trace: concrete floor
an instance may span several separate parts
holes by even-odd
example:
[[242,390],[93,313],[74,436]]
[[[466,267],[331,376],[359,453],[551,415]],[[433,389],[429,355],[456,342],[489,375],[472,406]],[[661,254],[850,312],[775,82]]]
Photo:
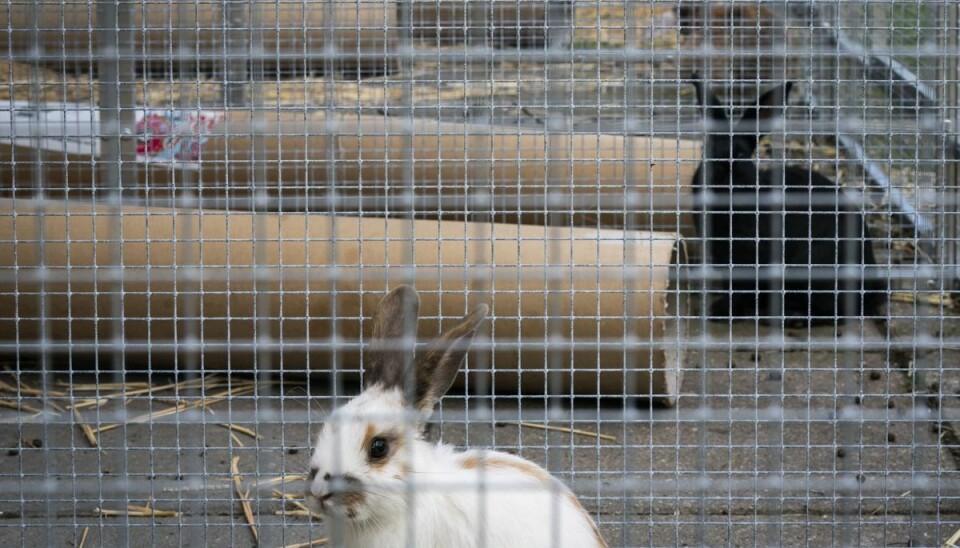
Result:
[[[889,368],[881,353],[857,353],[849,370],[832,351],[793,352],[737,347],[728,352],[692,353],[677,409],[644,408],[626,414],[616,407],[587,400],[553,423],[615,435],[617,442],[517,427],[516,419],[544,413],[544,398],[488,397],[497,418],[484,414],[478,400],[453,394],[444,401],[431,434],[457,446],[500,448],[538,462],[575,487],[584,506],[592,512],[610,546],[786,545],[939,546],[960,527],[960,494],[954,448],[932,419],[911,420],[912,410],[929,409],[929,396],[916,391],[910,369]],[[0,409],[0,538],[4,545],[78,546],[84,529],[89,528],[84,546],[254,546],[254,541],[230,482],[230,460],[238,455],[263,546],[284,546],[323,537],[323,524],[276,513],[289,507],[275,497],[274,488],[299,494],[302,483],[254,486],[254,482],[305,471],[311,433],[330,404],[326,386],[293,382],[259,398],[249,395],[212,405],[209,411],[185,413],[100,434],[98,449],[90,446],[68,414],[51,421],[29,421],[12,410]],[[178,511],[179,517],[98,517],[97,508],[116,509],[149,501],[158,509]],[[85,422],[110,424],[119,408],[110,406],[82,411]],[[263,439],[237,435],[243,447],[219,424],[228,422],[256,429]],[[787,341],[831,337],[828,330],[788,330]],[[149,410],[150,400],[140,396],[126,406],[131,418]],[[735,337],[764,335],[765,327],[737,326]],[[276,413],[258,422],[250,418],[255,409]],[[903,486],[921,475],[934,479],[927,485]],[[768,420],[770,408],[783,408],[783,420]],[[704,476],[717,482],[701,491],[696,482]],[[21,440],[40,440],[40,447],[17,447]],[[73,382],[87,382],[93,376],[77,373]],[[951,377],[949,367],[941,366],[938,377]],[[720,337],[727,327],[715,324],[713,334]],[[153,399],[154,411],[171,404]],[[949,355],[941,363],[960,363]],[[710,413],[695,414],[704,405]]]

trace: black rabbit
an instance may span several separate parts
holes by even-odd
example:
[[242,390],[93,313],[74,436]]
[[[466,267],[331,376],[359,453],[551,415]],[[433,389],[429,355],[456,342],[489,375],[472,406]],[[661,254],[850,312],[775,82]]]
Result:
[[759,139],[781,115],[792,86],[790,81],[765,93],[735,122],[730,120],[714,93],[694,75],[693,80],[700,105],[704,108],[708,134],[703,147],[703,160],[693,177],[693,191],[701,206],[693,217],[704,246],[704,259],[721,273],[709,288],[709,316],[715,320],[769,315],[782,286],[768,266],[783,267],[781,313],[792,322],[819,323],[839,321],[846,317],[877,317],[887,300],[888,284],[878,273],[868,228],[861,211],[834,182],[810,169],[780,165],[760,170],[753,158]]

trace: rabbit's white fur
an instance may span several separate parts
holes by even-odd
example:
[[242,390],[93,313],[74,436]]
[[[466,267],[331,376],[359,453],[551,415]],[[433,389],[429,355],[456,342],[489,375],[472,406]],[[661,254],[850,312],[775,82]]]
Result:
[[[399,390],[373,387],[336,411],[326,423],[310,463],[318,472],[308,488],[312,500],[331,489],[323,478],[335,462],[339,463],[338,473],[358,478],[363,484],[363,501],[350,509],[353,516],[348,518],[346,507],[336,505],[327,507],[330,516],[342,521],[345,546],[357,547],[414,546],[445,547],[586,547],[604,545],[589,516],[567,488],[533,463],[506,453],[490,451],[458,452],[449,446],[432,444],[420,439],[417,432],[403,427],[403,399]],[[360,447],[369,425],[377,432],[396,431],[410,437],[382,469],[372,469]],[[414,486],[408,493],[408,481]]]
[[[397,382],[398,376],[383,375],[384,370],[414,361],[381,359],[370,368],[375,370],[371,387],[330,415],[318,437],[316,448],[310,460],[311,475],[306,492],[308,505],[328,519],[336,520],[347,547],[409,546],[447,548],[482,546],[510,548],[606,546],[588,513],[582,508],[571,491],[537,465],[513,455],[491,451],[457,451],[446,445],[429,443],[422,438],[422,421],[428,418],[437,399],[447,390],[467,351],[453,352],[454,343],[469,343],[487,308],[478,308],[434,346],[435,353],[417,362],[417,379],[433,391],[418,391],[419,400],[410,406]],[[395,294],[399,291],[407,299],[416,299],[416,292],[410,288],[391,292],[377,309],[401,309]],[[374,459],[370,448],[374,438],[389,440],[387,457]],[[379,324],[390,330],[398,322],[388,312]],[[411,307],[414,318],[419,306]],[[394,302],[382,305],[390,297]]]

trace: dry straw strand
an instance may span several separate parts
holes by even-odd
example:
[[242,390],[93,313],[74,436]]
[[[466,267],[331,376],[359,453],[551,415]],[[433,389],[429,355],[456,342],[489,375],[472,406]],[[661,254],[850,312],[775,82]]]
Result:
[[98,447],[99,445],[98,440],[94,431],[84,420],[79,410],[74,407],[73,413],[77,421],[77,424],[81,430],[91,447]]
[[41,414],[44,412],[42,410],[28,404],[24,403],[11,402],[6,400],[0,400],[0,407],[3,407],[18,410],[26,411],[32,413],[36,413]]
[[239,456],[234,456],[231,462],[231,472],[234,483],[235,492],[240,499],[241,506],[246,520],[256,542],[259,543],[259,534],[255,524],[252,510],[249,501],[249,490],[243,491],[242,478],[239,471]]
[[327,538],[322,538],[312,541],[288,545],[279,548],[309,548],[315,546],[320,546],[325,545],[329,542]]
[[263,438],[254,431],[248,428],[241,426],[229,423],[218,423],[217,425],[230,430],[244,434],[250,437],[259,440]]
[[158,510],[143,506],[131,505],[125,510],[112,510],[99,508],[95,508],[94,512],[99,516],[108,517],[152,517],[156,518],[179,517],[179,512],[170,510]]
[[[131,419],[128,423],[133,424],[150,422],[155,419],[177,414],[191,408],[207,408],[211,405],[225,400],[233,396],[244,395],[254,391],[255,387],[251,384],[221,392],[193,403],[182,402],[173,407],[160,411],[148,413]],[[118,428],[122,425],[120,424],[103,425],[95,430],[98,434]]]
[[522,427],[548,431],[553,431],[567,433],[600,439],[608,441],[616,442],[617,438],[611,435],[578,429],[549,425],[543,425],[534,423],[520,422],[518,425]]

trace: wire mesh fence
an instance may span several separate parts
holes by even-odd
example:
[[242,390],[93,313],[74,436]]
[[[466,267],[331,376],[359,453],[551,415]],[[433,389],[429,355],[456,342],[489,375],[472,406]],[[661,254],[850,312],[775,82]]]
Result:
[[0,428],[0,538],[21,545],[585,545],[956,545],[960,536],[960,357],[957,353],[957,113],[960,13],[952,1],[380,0],[344,1],[34,0],[8,3],[0,16],[6,58],[0,72]]

